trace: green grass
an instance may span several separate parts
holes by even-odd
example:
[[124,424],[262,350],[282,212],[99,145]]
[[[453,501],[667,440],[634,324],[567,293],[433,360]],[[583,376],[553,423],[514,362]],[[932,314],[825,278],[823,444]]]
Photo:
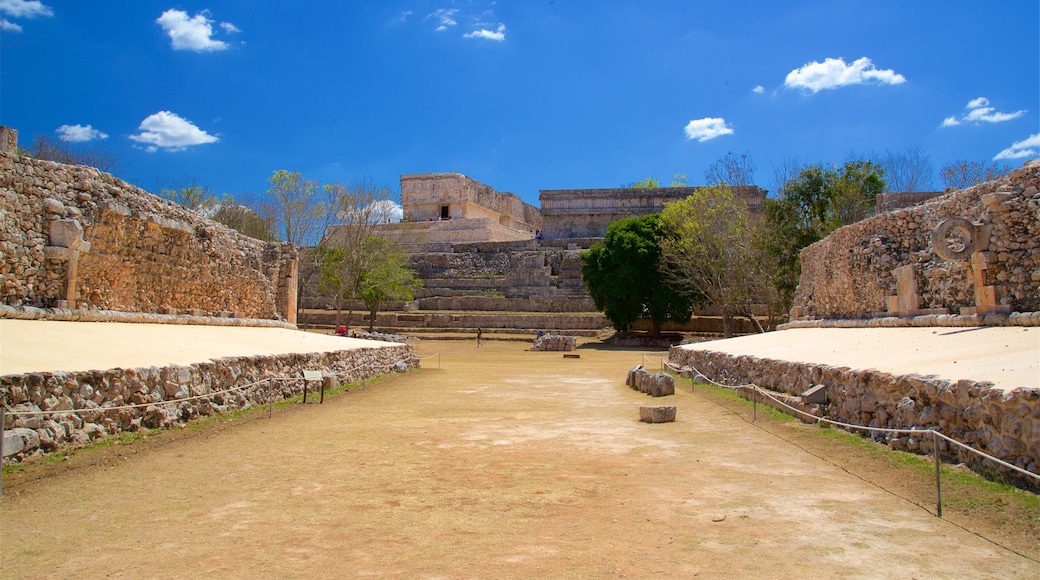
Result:
[[[215,415],[199,416],[174,427],[155,429],[142,427],[134,431],[124,431],[117,434],[94,440],[80,447],[62,447],[55,451],[32,458],[30,462],[12,463],[3,466],[2,473],[6,475],[20,472],[35,465],[51,465],[61,463],[71,456],[79,452],[104,449],[118,445],[129,445],[139,440],[155,437],[161,437],[177,427],[194,433],[203,432],[213,426],[241,419],[253,419],[269,412],[268,405],[264,403]],[[344,383],[326,391],[326,397],[335,396],[375,384],[390,376],[383,374],[352,383]],[[279,409],[302,402],[302,394],[274,401],[273,408]],[[320,396],[320,390],[310,389],[308,393],[308,400],[313,401]]]
[[[943,489],[943,504],[945,508],[971,512],[981,509],[996,510],[1000,511],[1015,504],[1017,508],[1034,514],[1030,519],[1035,526],[1040,526],[1040,495],[1023,490],[1004,482],[999,473],[991,477],[961,467],[944,464],[940,468],[940,478]],[[818,438],[855,449],[874,459],[896,467],[910,470],[917,478],[934,479],[935,464],[931,455],[919,455],[904,451],[894,450],[867,437],[835,427],[808,424],[805,433]],[[752,406],[752,402],[739,396],[735,390],[727,389],[697,382],[694,389],[708,391],[712,397],[747,408]],[[798,421],[796,417],[760,404],[758,413],[778,422],[787,423]]]

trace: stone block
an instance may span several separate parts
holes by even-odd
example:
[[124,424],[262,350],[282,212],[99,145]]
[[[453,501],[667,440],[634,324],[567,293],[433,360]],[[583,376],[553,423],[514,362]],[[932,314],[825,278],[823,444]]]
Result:
[[677,408],[674,406],[640,406],[640,421],[648,423],[659,423],[674,422]]
[[675,392],[674,379],[670,374],[664,373],[656,373],[652,378],[652,385],[649,394],[654,397],[658,397],[674,395]]
[[3,448],[3,456],[6,457],[21,453],[35,451],[40,445],[40,436],[35,430],[26,428],[15,428],[13,429],[4,431]]
[[808,404],[825,404],[828,402],[827,395],[827,387],[822,384],[816,384],[801,394],[802,402]]

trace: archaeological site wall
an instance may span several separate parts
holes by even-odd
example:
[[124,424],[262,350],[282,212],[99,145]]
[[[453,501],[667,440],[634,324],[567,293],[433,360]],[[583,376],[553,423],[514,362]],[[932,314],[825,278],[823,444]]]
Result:
[[294,319],[297,252],[289,245],[255,240],[93,168],[60,164],[0,151],[0,302],[10,306],[21,306],[266,319]]
[[[164,428],[183,423],[195,418],[255,407],[301,394],[304,388],[303,371],[319,371],[336,377],[336,384],[346,384],[402,368],[416,368],[419,363],[407,344],[338,351],[247,357],[228,357],[191,365],[71,372],[41,372],[0,376],[0,400],[6,410],[4,432],[4,457],[18,459],[38,451],[48,452],[65,445],[78,446],[99,438],[142,428]],[[311,384],[311,393],[320,386]]]
[[443,219],[461,219],[484,218],[494,221],[507,228],[532,234],[541,227],[541,216],[538,209],[523,202],[517,195],[506,192],[498,192],[489,186],[457,173],[401,174],[401,198],[405,221],[418,222],[435,221]]
[[994,315],[990,319],[1028,323],[1035,317],[1016,314],[1040,312],[1040,160],[1035,160],[1000,179],[937,197],[919,205],[884,213],[840,229],[802,251],[802,271],[791,319],[858,319],[885,316],[930,316],[934,319],[958,315]]
[[[666,204],[686,198],[697,191],[699,187],[667,187],[663,188],[627,188],[560,190],[540,190],[540,203],[544,236],[551,240],[578,238],[601,238],[605,236],[607,227],[611,222],[630,217],[635,217],[660,212]],[[758,211],[761,207],[767,192],[755,186],[734,187],[737,197],[744,200],[752,211]]]

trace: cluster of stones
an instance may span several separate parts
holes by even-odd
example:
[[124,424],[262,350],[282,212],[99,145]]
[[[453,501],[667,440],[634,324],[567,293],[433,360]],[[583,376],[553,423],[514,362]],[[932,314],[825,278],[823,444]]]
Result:
[[566,352],[574,351],[576,347],[576,337],[554,334],[543,334],[542,336],[535,339],[531,351],[564,351]]
[[[898,293],[895,269],[909,266],[922,311],[943,311],[955,315],[976,305],[978,286],[999,287],[996,305],[1012,312],[1040,312],[1040,218],[1040,160],[1034,160],[1000,179],[946,194],[914,207],[891,211],[839,229],[823,240],[804,249],[801,256],[802,272],[792,313],[794,318],[870,318],[889,312],[888,299]],[[986,228],[979,231],[985,251],[979,252],[985,268],[979,281],[969,259],[943,259],[933,245],[932,234],[943,221],[959,218]]]
[[644,369],[641,365],[630,369],[626,377],[626,385],[633,389],[653,397],[660,397],[674,395],[675,391],[674,381],[674,377],[667,373],[651,373]]
[[390,333],[361,331],[350,331],[350,337],[360,339],[399,343],[406,343],[407,337],[403,335]]
[[[270,399],[278,400],[300,394],[304,387],[303,370],[319,370],[328,375],[335,375],[339,383],[348,383],[391,371],[417,367],[419,362],[408,345],[401,345],[328,352],[244,357],[229,357],[192,365],[77,372],[43,372],[0,376],[0,401],[9,412],[5,414],[4,454],[15,460],[32,453],[51,451],[63,445],[81,445],[99,437],[142,428],[165,428],[200,417],[267,404]],[[236,387],[244,388],[204,398],[194,398],[173,403],[162,403],[229,390]],[[299,378],[291,381],[264,381],[284,377]],[[110,409],[125,405],[146,405],[134,408]]]
[[295,274],[296,251],[290,245],[257,241],[91,167],[59,164],[0,151],[0,302],[14,306],[63,307],[174,314],[215,315],[228,312],[243,318],[286,318]]
[[[678,367],[688,366],[723,384],[756,384],[764,388],[798,396],[813,390],[818,394],[825,389],[826,401],[816,409],[829,418],[854,425],[898,429],[923,429],[938,428],[943,434],[1028,471],[1040,474],[1040,389],[1018,388],[1009,391],[993,388],[990,382],[966,380],[952,381],[917,375],[894,375],[870,369],[862,370],[819,364],[780,361],[749,356],[733,356],[725,353],[674,347],[670,351],[670,363]],[[887,442],[894,447],[912,451],[927,450],[920,438],[872,432],[874,439]],[[959,447],[940,449],[943,453],[975,468],[987,465],[979,456]]]

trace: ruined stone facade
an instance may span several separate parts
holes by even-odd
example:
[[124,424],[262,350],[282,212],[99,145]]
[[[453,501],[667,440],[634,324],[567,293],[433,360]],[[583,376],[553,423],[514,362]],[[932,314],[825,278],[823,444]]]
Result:
[[[530,239],[541,226],[541,217],[537,208],[525,203],[515,194],[496,191],[489,186],[457,173],[401,174],[401,198],[405,222],[426,222],[457,219],[481,219],[517,233],[514,239]],[[468,240],[473,241],[496,241],[492,240]]]
[[980,315],[1040,311],[1040,160],[1035,160],[999,179],[938,197],[919,205],[884,213],[839,229],[801,252],[802,270],[791,319],[858,319],[882,316],[955,315]]
[[297,252],[291,245],[255,240],[93,168],[60,164],[0,151],[0,301],[10,306],[58,307],[116,311],[295,320]]
[[[561,190],[540,190],[540,201],[543,230],[545,239],[602,238],[611,222],[630,217],[635,217],[660,212],[666,204],[686,198],[697,191],[699,187],[668,187],[664,188],[628,188]],[[734,187],[736,197],[743,200],[752,211],[759,211],[768,192],[756,186]]]

